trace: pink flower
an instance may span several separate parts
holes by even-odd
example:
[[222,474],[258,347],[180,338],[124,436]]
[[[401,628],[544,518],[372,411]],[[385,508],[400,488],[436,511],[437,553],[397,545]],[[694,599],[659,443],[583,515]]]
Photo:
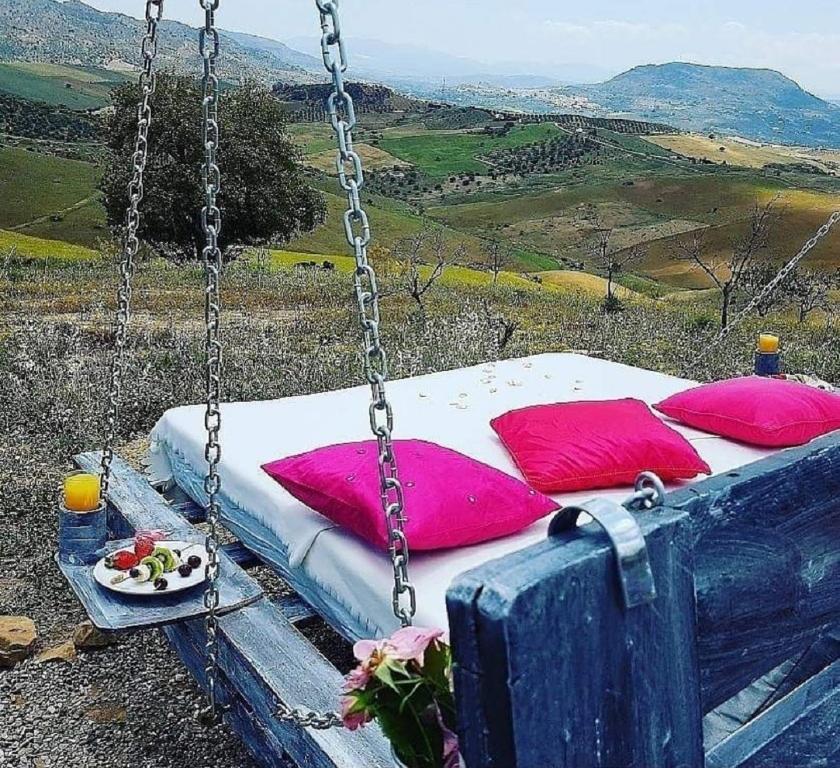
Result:
[[384,651],[385,655],[401,661],[416,661],[421,668],[424,663],[424,655],[427,648],[434,642],[443,638],[444,634],[443,630],[415,627],[409,626],[396,631],[386,643]]
[[377,641],[373,640],[362,640],[355,643],[353,647],[353,651],[355,658],[359,661],[364,663],[370,661],[383,650],[386,641],[382,640]]
[[348,693],[357,690],[364,690],[373,675],[370,669],[366,664],[361,664],[346,675],[343,690]]
[[362,727],[372,719],[368,713],[360,704],[356,697],[352,696],[343,696],[341,699],[341,714],[344,725],[349,731],[354,731]]

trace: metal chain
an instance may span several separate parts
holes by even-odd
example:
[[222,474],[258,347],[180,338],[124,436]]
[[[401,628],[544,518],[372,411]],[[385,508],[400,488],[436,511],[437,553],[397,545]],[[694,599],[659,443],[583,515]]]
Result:
[[106,498],[109,490],[122,394],[124,370],[124,354],[127,330],[131,313],[132,281],[135,270],[135,258],[139,249],[138,231],[140,223],[139,207],[144,195],[144,178],[148,153],[148,134],[152,119],[150,100],[155,91],[156,77],[153,66],[157,53],[157,40],[159,24],[163,11],[163,0],[147,0],[145,9],[146,31],[142,41],[141,50],[143,63],[139,81],[141,96],[137,113],[137,133],[134,152],[132,157],[133,175],[128,185],[129,202],[126,213],[126,233],[119,266],[120,282],[117,294],[118,307],[115,324],[115,343],[111,368],[105,441],[101,461],[101,475],[100,480],[102,499]]
[[828,220],[820,228],[811,239],[807,241],[801,249],[759,293],[747,304],[717,336],[709,345],[704,352],[689,363],[683,370],[683,375],[687,374],[710,356],[713,351],[758,307],[762,304],[791,273],[797,268],[799,264],[810,252],[832,229],[840,220],[840,210],[832,213]]
[[361,158],[354,150],[352,132],[356,122],[353,98],[345,91],[344,76],[348,63],[339,16],[339,0],[315,0],[320,16],[322,32],[321,45],[324,64],[332,78],[333,90],[327,101],[327,110],[338,144],[336,166],[340,184],[347,194],[349,206],[344,215],[344,226],[346,237],[355,257],[354,285],[364,342],[364,364],[365,376],[371,387],[372,401],[369,407],[370,428],[377,439],[381,498],[388,531],[389,549],[393,570],[392,610],[403,626],[410,625],[416,612],[416,590],[409,577],[409,547],[405,532],[404,493],[399,478],[392,438],[394,420],[392,407],[387,397],[385,384],[388,373],[387,358],[380,339],[379,297],[375,270],[368,260],[368,247],[371,240],[371,231],[367,215],[361,204],[360,192],[365,184]]
[[291,708],[280,702],[274,716],[281,721],[291,723],[301,727],[317,730],[329,730],[335,728],[343,728],[344,724],[340,715],[336,712],[320,713],[300,708]]
[[220,173],[217,161],[219,142],[218,108],[219,82],[216,72],[216,64],[219,53],[219,35],[215,25],[215,15],[220,0],[198,0],[205,13],[205,25],[200,31],[200,52],[204,63],[203,80],[203,142],[205,153],[203,176],[205,203],[201,213],[201,221],[206,243],[202,253],[205,273],[206,381],[207,405],[205,414],[207,474],[203,485],[207,498],[207,518],[208,530],[205,542],[208,554],[204,603],[208,612],[206,618],[206,676],[209,702],[205,715],[206,719],[217,719],[220,711],[217,699],[218,643],[218,617],[219,595],[218,582],[220,570],[218,531],[220,512],[218,497],[221,487],[218,467],[221,457],[219,434],[221,426],[220,400],[221,396],[222,352],[220,336],[220,277],[222,266],[222,256],[218,241],[221,228],[221,214],[216,201],[220,190]]

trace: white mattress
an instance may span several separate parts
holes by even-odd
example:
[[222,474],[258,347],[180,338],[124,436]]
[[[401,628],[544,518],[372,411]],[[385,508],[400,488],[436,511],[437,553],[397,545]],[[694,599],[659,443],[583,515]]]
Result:
[[[225,404],[222,408],[223,457],[220,467],[226,514],[251,516],[274,535],[287,567],[297,582],[317,591],[321,602],[349,637],[374,636],[389,632],[398,625],[391,613],[391,568],[387,557],[298,502],[259,468],[266,462],[329,444],[370,439],[367,409],[370,389],[363,387],[265,402]],[[395,409],[395,438],[422,438],[460,451],[516,477],[521,476],[488,423],[491,418],[513,408],[542,403],[635,397],[652,404],[692,385],[691,381],[573,354],[548,354],[391,382],[388,389]],[[414,554],[409,569],[418,594],[417,625],[447,627],[445,592],[455,577],[464,571],[545,538],[550,517],[517,534],[504,539],[457,550]],[[181,482],[185,473],[197,480],[204,475],[204,406],[190,406],[167,411],[152,433],[152,460],[158,477],[178,463]],[[695,446],[716,474],[726,472],[770,454],[674,424]],[[563,504],[592,498],[595,492],[556,495]],[[629,488],[596,493],[620,500],[628,496]],[[198,481],[190,492],[197,496]]]

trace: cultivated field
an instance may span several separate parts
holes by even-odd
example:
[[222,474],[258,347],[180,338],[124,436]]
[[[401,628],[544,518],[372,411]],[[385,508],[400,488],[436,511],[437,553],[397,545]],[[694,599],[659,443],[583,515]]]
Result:
[[100,109],[110,104],[110,92],[116,86],[130,79],[130,75],[94,67],[75,67],[43,63],[15,62],[0,63],[0,91],[24,98],[80,110]]

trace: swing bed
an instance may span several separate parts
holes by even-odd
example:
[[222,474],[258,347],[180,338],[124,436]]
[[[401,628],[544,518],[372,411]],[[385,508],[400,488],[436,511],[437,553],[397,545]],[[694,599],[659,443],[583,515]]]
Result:
[[[588,502],[582,494],[563,495],[564,512],[505,539],[458,550],[412,555],[410,575],[401,488],[390,440],[395,408],[404,434],[438,441],[513,475],[515,470],[489,429],[488,418],[506,409],[559,400],[635,397],[650,403],[690,387],[693,382],[577,355],[551,354],[391,382],[387,394],[375,275],[366,258],[371,229],[359,199],[363,169],[352,144],[353,102],[344,89],[346,62],[336,0],[316,0],[321,19],[323,56],[335,88],[326,105],[339,142],[337,171],[350,205],[344,223],[358,265],[354,276],[364,339],[367,387],[269,402],[220,405],[219,285],[217,128],[219,36],[214,23],[219,0],[199,0],[203,10],[205,205],[202,216],[206,236],[207,404],[168,411],[154,430],[148,478],[114,454],[133,271],[162,0],[147,0],[137,144],[123,257],[106,449],[74,458],[81,470],[100,471],[113,547],[136,530],[159,528],[182,540],[205,540],[210,555],[205,594],[130,605],[92,586],[87,568],[61,567],[97,627],[118,632],[159,626],[208,696],[207,718],[221,717],[240,735],[259,765],[357,768],[394,765],[390,749],[375,726],[350,734],[333,711],[343,678],[296,627],[319,615],[348,640],[385,635],[401,624],[449,626],[453,647],[461,747],[466,766],[557,768],[827,766],[840,758],[840,589],[840,435],[830,435],[801,448],[780,453],[755,449],[680,427],[713,467],[711,479],[666,489],[642,484],[628,500],[610,491]],[[367,422],[378,442],[383,502],[391,544],[388,559],[295,500],[259,470],[264,462],[331,443],[361,439]],[[296,593],[269,599],[246,571],[262,563],[284,576]],[[840,218],[838,211],[756,300],[762,301]],[[219,545],[218,526],[221,521],[238,540]],[[223,418],[226,453],[222,464],[219,438]],[[365,419],[350,418],[356,407],[368,410]],[[578,516],[598,522],[579,528]]]

